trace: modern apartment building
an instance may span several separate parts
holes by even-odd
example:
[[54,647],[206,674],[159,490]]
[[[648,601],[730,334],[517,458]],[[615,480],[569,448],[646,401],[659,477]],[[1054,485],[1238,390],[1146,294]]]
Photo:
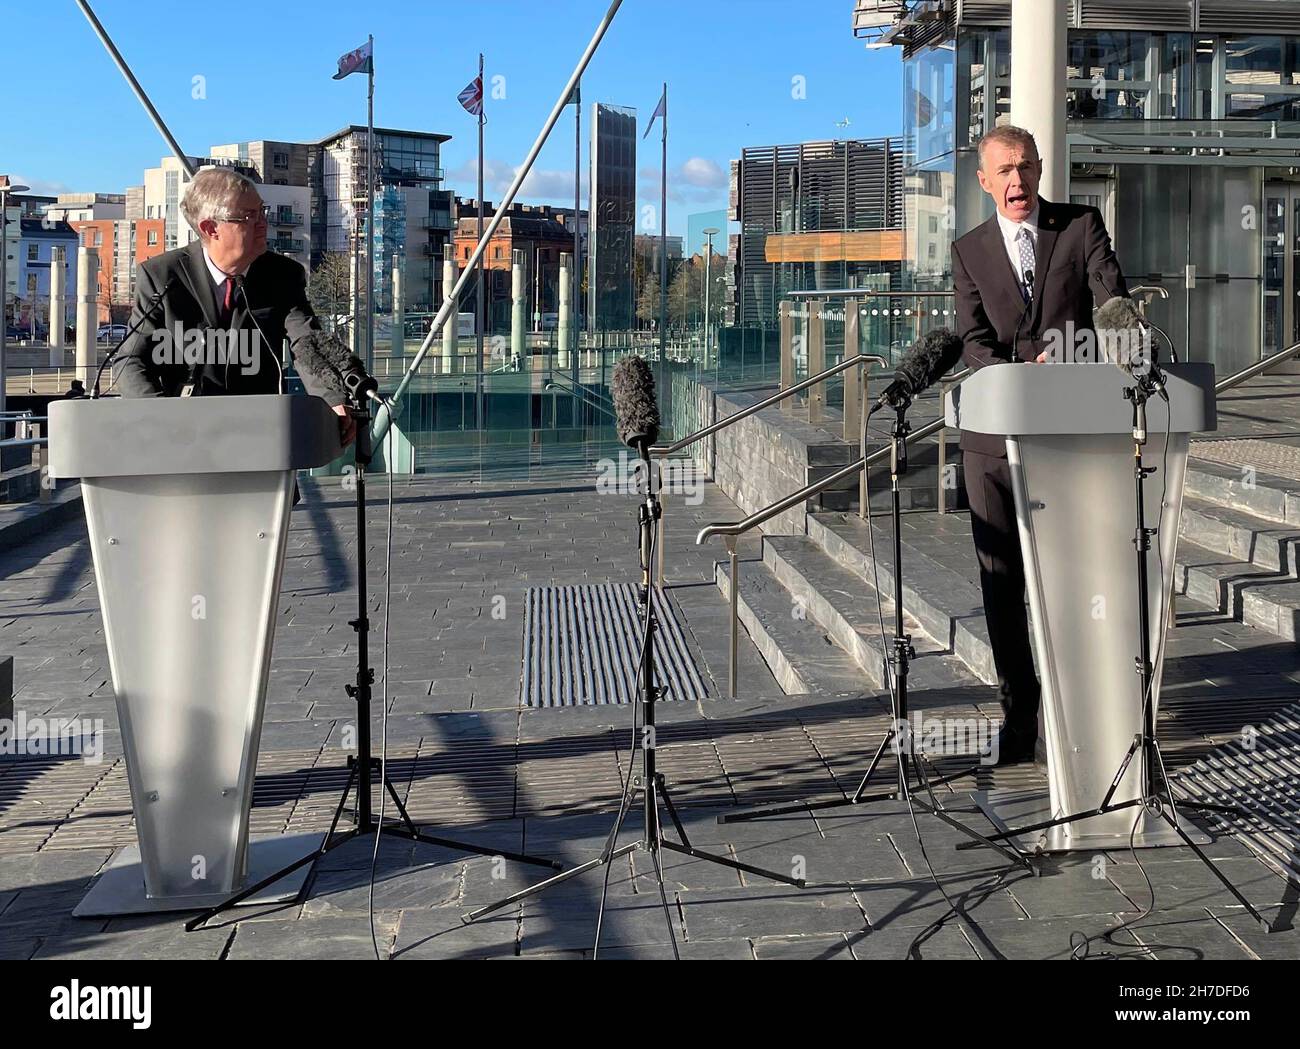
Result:
[[[452,192],[444,189],[440,147],[451,137],[443,134],[374,128],[376,192],[374,206],[374,282],[378,312],[391,310],[392,259],[395,254],[404,260],[404,294],[407,310],[425,312],[436,308],[442,300],[441,259],[452,236]],[[308,145],[307,177],[312,199],[310,228],[313,260],[318,261],[325,252],[352,253],[366,206],[367,127],[351,125]]]

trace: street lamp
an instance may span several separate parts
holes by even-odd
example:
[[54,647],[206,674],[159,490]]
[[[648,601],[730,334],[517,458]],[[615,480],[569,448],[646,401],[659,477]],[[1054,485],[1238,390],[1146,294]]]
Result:
[[11,183],[8,175],[0,175],[0,438],[4,434],[3,416],[6,405],[7,381],[6,376],[6,348],[8,321],[7,253],[8,252],[7,219],[8,194],[29,192],[30,187]]
[[708,369],[710,358],[710,345],[711,323],[710,303],[711,285],[711,262],[713,251],[712,245],[714,236],[721,231],[715,227],[706,227],[703,232],[707,238],[706,255],[705,310],[705,328],[704,367]]

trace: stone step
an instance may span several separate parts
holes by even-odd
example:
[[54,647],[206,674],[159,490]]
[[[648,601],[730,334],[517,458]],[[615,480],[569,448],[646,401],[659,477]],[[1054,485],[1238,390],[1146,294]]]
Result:
[[[820,625],[808,616],[798,614],[793,598],[765,563],[743,560],[739,567],[738,617],[767,664],[777,682],[786,694],[861,695],[874,691],[861,668],[847,652],[835,644]],[[715,580],[725,599],[730,598],[730,578],[726,561],[716,563]]]
[[[904,563],[903,582],[904,607],[926,633],[947,651],[954,654],[978,680],[991,685],[997,681],[979,586],[904,537],[902,547]],[[874,580],[867,523],[855,515],[819,513],[808,518],[808,535],[832,560],[872,586]],[[873,519],[880,586],[886,594],[893,594],[893,548],[889,520]],[[973,556],[965,514],[942,520],[947,535],[935,536],[935,542],[949,545],[960,556]]]
[[1300,578],[1235,558],[1185,539],[1180,541],[1175,576],[1175,591],[1247,624],[1293,642],[1297,640],[1300,623]]
[[1179,539],[1194,543],[1198,547],[1287,576],[1295,577],[1297,548],[1300,544],[1300,529],[1261,517],[1248,511],[1191,496],[1185,497]]
[[1300,482],[1259,471],[1248,475],[1242,468],[1190,457],[1188,463],[1184,498],[1190,497],[1228,508],[1237,509],[1272,522],[1300,527]]
[[[814,619],[841,648],[848,652],[862,669],[869,683],[882,692],[890,688],[886,666],[886,653],[890,652],[894,629],[894,606],[891,598],[883,597],[878,606],[873,585],[831,559],[813,540],[805,536],[765,537],[762,558],[804,613]],[[961,687],[978,683],[962,662],[929,636],[912,616],[904,614],[904,631],[911,635],[916,657],[909,666],[909,686],[914,689]]]

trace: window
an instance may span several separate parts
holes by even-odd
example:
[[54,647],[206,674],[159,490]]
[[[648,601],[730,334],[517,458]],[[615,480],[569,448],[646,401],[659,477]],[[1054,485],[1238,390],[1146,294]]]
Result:
[[289,158],[287,153],[283,152],[273,152],[273,166],[277,168],[287,168],[289,165]]
[[147,244],[150,246],[156,246],[158,242],[158,235],[156,229],[149,229],[147,236]]
[[39,260],[39,245],[31,244],[28,247],[28,262],[34,262]]

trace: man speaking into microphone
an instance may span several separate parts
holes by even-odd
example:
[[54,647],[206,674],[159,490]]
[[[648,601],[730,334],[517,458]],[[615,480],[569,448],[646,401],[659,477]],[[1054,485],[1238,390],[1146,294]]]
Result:
[[[1043,167],[1033,135],[1021,128],[1001,125],[979,141],[979,184],[996,204],[996,215],[952,244],[952,256],[958,328],[965,365],[975,368],[1001,363],[1040,365],[1048,362],[1047,344],[1068,345],[1093,333],[1094,287],[1102,303],[1128,292],[1100,213],[1096,208],[1046,201],[1037,194]],[[961,443],[973,538],[979,563],[983,601],[1005,719],[998,741],[998,764],[1032,760],[1038,733],[1039,681],[1035,674],[1025,602],[1025,576],[1004,437],[962,432]]]
[[[135,332],[122,347],[116,385],[125,397],[273,394],[285,392],[278,352],[287,337],[294,352],[296,370],[309,394],[322,397],[339,416],[342,443],[351,443],[356,431],[339,377],[319,350],[333,339],[324,333],[307,299],[305,269],[288,257],[267,250],[267,212],[254,182],[237,172],[223,168],[207,168],[194,175],[180,208],[200,240],[182,248],[174,249],[141,264],[131,325]],[[362,363],[347,355],[358,371]]]

